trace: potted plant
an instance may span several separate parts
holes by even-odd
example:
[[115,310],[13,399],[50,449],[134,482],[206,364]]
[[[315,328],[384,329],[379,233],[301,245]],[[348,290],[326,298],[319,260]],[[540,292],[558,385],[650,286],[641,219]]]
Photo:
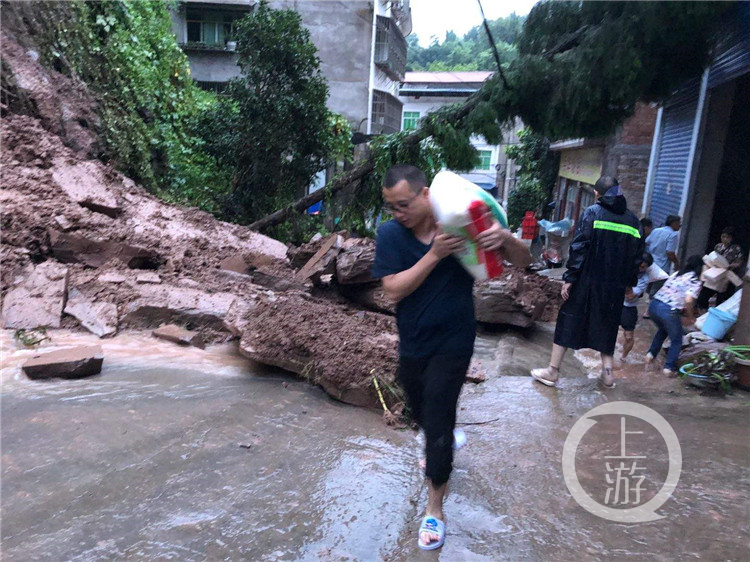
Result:
[[734,352],[726,348],[716,352],[705,352],[697,356],[693,362],[683,365],[680,369],[681,376],[687,379],[690,384],[703,388],[718,388],[727,393],[735,377],[734,369],[737,357]]
[[237,44],[235,40],[228,40],[226,43],[226,49],[229,51],[235,51],[236,49]]

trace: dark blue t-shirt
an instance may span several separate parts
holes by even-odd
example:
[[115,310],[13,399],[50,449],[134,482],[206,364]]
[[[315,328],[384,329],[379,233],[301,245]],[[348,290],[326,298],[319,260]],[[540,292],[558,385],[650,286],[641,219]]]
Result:
[[[421,285],[411,294],[400,301],[397,306],[397,322],[400,339],[400,354],[405,357],[422,358],[437,355],[472,355],[476,330],[473,302],[473,278],[454,257],[450,256],[441,260]],[[371,272],[373,277],[380,278],[407,270],[416,264],[430,249],[430,245],[425,245],[416,238],[411,230],[392,220],[382,225],[378,230],[375,259]]]

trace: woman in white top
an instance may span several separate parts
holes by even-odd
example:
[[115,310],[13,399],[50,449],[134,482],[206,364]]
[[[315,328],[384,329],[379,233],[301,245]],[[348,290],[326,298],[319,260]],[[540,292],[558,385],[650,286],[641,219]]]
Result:
[[688,259],[682,270],[671,275],[654,297],[649,307],[649,315],[658,328],[646,357],[646,362],[650,363],[657,356],[667,336],[671,339],[664,370],[664,374],[675,377],[677,373],[677,362],[681,348],[683,332],[681,318],[683,308],[687,313],[689,320],[694,321],[693,315],[694,303],[700,292],[702,284],[700,280],[700,276],[703,264],[701,255],[694,255]]

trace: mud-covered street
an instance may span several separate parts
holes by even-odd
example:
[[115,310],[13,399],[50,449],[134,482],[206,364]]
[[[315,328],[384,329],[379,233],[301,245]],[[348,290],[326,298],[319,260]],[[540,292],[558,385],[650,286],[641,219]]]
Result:
[[[84,380],[29,381],[18,366],[31,352],[17,350],[8,331],[3,332],[3,520],[2,539],[4,560],[93,560],[116,559],[185,560],[592,560],[604,558],[742,560],[748,543],[748,444],[745,425],[749,400],[741,390],[725,398],[701,394],[678,381],[664,382],[632,365],[613,391],[603,394],[572,355],[565,359],[566,378],[557,390],[533,384],[527,372],[547,356],[552,326],[541,323],[534,332],[510,331],[480,336],[476,351],[490,377],[484,384],[464,386],[458,418],[470,441],[458,454],[446,506],[447,540],[440,553],[422,553],[416,547],[416,533],[426,495],[419,470],[420,447],[414,431],[386,428],[377,412],[340,404],[316,387],[238,356],[230,343],[202,350],[178,347],[135,332],[102,341],[106,357],[102,375]],[[579,417],[597,404],[628,399],[655,409],[673,426],[682,446],[682,475],[673,497],[659,509],[660,521],[630,525],[608,522],[584,511],[567,491],[561,469],[561,453],[567,433]],[[618,449],[619,427],[615,420],[583,440],[578,471],[584,488],[602,501],[604,474],[602,457]],[[663,443],[645,430],[648,472],[644,493],[653,495],[664,480],[666,461]],[[62,331],[53,334],[55,344],[90,343],[94,336]]]

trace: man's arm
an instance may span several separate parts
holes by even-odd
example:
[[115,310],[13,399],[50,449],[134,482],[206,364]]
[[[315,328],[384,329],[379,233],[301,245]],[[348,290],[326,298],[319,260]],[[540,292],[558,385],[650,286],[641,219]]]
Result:
[[567,300],[571,287],[577,280],[583,268],[588,252],[593,231],[594,211],[587,210],[581,218],[580,218],[570,247],[569,256],[566,266],[567,268],[563,278],[564,284],[561,293],[564,300]]
[[462,248],[464,243],[463,239],[445,234],[440,231],[436,235],[430,249],[415,265],[408,269],[382,278],[382,287],[387,297],[394,302],[398,302],[412,293],[421,285],[442,259]]
[[475,240],[480,247],[486,250],[501,250],[503,253],[503,257],[517,267],[525,268],[531,263],[532,257],[529,250],[523,242],[514,237],[510,230],[504,229],[497,221],[493,221],[492,227],[478,234]]

